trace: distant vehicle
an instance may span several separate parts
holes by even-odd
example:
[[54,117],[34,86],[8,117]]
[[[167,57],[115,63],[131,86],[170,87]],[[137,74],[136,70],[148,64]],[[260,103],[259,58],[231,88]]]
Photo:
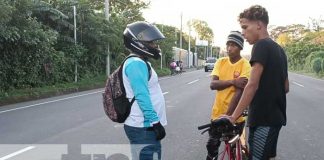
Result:
[[207,59],[204,64],[204,68],[205,72],[208,72],[209,70],[213,70],[214,66],[215,63],[217,59],[215,58],[207,58]]

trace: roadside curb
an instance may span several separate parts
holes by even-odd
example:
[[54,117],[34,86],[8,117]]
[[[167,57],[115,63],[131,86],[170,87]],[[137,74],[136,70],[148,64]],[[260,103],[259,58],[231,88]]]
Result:
[[[6,105],[7,105],[24,102],[41,99],[46,98],[47,98],[69,94],[84,91],[95,89],[104,88],[104,86],[105,84],[101,85],[93,85],[84,87],[76,88],[65,89],[44,93],[41,95],[29,95],[17,97],[5,98],[4,100],[0,100],[0,107]],[[202,68],[198,68],[194,67],[196,68],[190,68],[184,69],[185,72],[189,72],[194,71],[201,69]],[[160,76],[162,77],[166,77],[170,75],[164,75],[166,76]]]
[[62,90],[53,91],[51,92],[45,93],[41,95],[32,95],[16,97],[9,98],[2,100],[0,100],[0,107],[6,105],[8,105],[23,102],[34,100],[36,100],[40,99],[53,97],[62,95],[74,93],[84,91],[95,89],[104,88],[104,85],[93,85],[95,86],[90,86],[78,88],[73,88]]

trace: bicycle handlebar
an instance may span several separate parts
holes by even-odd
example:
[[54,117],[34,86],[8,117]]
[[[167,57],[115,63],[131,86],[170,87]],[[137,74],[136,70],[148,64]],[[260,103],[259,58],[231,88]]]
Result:
[[224,117],[223,118],[217,119],[213,121],[212,122],[198,127],[198,130],[203,130],[201,129],[209,128],[213,126],[214,127],[224,126],[228,126],[232,127],[233,126],[229,120],[230,119],[228,119]]
[[198,130],[200,130],[211,127],[211,123],[206,124],[201,126],[198,126]]
[[[219,118],[221,119],[217,119],[213,121],[210,123],[204,125],[198,126],[198,130],[207,129],[205,128],[210,128],[212,126],[218,127],[219,126],[225,126],[225,125],[233,127],[231,126],[234,126],[230,123],[229,119],[225,118]],[[244,117],[248,115],[248,111],[246,110],[240,115],[243,117]]]

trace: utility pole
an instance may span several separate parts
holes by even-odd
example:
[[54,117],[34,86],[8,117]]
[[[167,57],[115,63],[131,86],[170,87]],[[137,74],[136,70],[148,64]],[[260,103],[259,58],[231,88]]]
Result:
[[188,47],[188,51],[187,60],[188,68],[190,68],[190,48],[191,46],[190,41],[191,37],[190,39],[191,33],[191,25],[192,21],[190,19],[189,21],[189,36]]
[[[76,48],[77,41],[76,26],[76,7],[74,4],[73,8],[73,12],[74,22],[74,38],[75,46]],[[78,70],[77,63],[77,59],[75,59],[75,79],[74,77],[76,83],[78,80],[78,72],[77,68]]]
[[183,15],[181,11],[180,19],[181,17],[180,31],[180,47],[179,60],[181,60],[182,44],[182,15]]
[[213,46],[211,46],[211,57],[215,57],[213,55]]
[[177,44],[178,46],[177,42],[178,38],[177,40],[177,30],[175,26],[175,46],[178,47]]
[[182,17],[183,15],[181,11],[181,19],[180,32],[180,49],[182,49]]
[[[106,67],[106,73],[108,77],[110,74],[110,46],[108,42],[107,54],[106,61],[107,62]],[[109,22],[109,0],[105,0],[105,16],[108,22]]]
[[[197,68],[198,64],[198,59],[197,46],[197,42],[195,46],[195,51],[193,57],[194,61],[193,66],[196,66]],[[195,38],[195,41],[197,41],[197,38]]]
[[[162,62],[163,64],[163,54],[161,50],[161,54],[160,61],[161,59],[160,63],[160,67],[162,71],[163,66]],[[163,32],[163,28],[164,24],[162,22],[162,34]]]

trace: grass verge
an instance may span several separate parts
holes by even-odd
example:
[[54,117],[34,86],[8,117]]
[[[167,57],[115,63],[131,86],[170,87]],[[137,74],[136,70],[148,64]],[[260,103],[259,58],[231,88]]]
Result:
[[324,80],[324,74],[318,74],[311,72],[303,70],[288,70],[291,72],[297,73],[303,75],[304,75],[315,78]]
[[0,96],[0,106],[15,103],[31,100],[50,97],[65,94],[70,93],[87,90],[104,87],[106,77],[107,76],[103,75],[90,79],[84,79],[76,83],[72,82],[73,83],[68,83],[58,84],[54,85],[35,88],[17,89],[8,91],[3,93],[1,91]]
[[[76,83],[72,82],[73,83],[66,83],[47,86],[36,88],[17,89],[8,91],[6,92],[0,92],[0,106],[15,103],[21,102],[38,99],[61,95],[76,92],[82,91],[99,88],[103,88],[105,84],[106,80],[106,76],[102,75],[91,79],[84,79]],[[167,68],[164,68],[160,69],[156,69],[156,71],[159,76],[163,76],[170,75],[170,70]]]

